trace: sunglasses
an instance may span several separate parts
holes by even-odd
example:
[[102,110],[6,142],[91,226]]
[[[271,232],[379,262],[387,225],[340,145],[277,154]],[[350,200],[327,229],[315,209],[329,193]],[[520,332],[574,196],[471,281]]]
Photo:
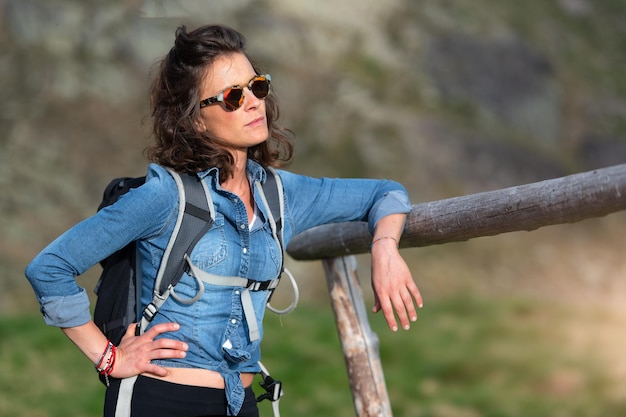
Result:
[[[218,103],[222,106],[225,111],[231,112],[240,108],[244,100],[244,87],[240,86],[233,86],[220,92],[214,96],[200,101],[200,109],[210,105]],[[271,76],[268,74],[263,75],[257,75],[250,80],[246,86],[258,99],[265,99],[269,93],[270,89]]]

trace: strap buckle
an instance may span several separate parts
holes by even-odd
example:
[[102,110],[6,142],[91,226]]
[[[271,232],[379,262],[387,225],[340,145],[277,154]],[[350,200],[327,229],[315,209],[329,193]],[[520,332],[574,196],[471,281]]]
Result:
[[256,401],[259,402],[264,401],[262,400],[278,401],[283,394],[282,387],[282,383],[280,380],[276,380],[268,375],[263,375],[263,381],[258,384],[267,392],[257,397]]
[[[277,405],[280,397],[284,394],[282,388],[282,383],[280,380],[276,380],[270,376],[269,372],[261,362],[258,362],[261,369],[260,373],[263,381],[258,384],[267,392],[257,397],[256,401],[260,402],[267,399],[274,402],[273,406]],[[277,414],[275,409],[275,411],[275,417]]]

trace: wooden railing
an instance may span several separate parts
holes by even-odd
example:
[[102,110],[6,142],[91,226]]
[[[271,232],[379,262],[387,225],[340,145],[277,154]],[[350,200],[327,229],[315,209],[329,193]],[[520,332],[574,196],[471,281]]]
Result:
[[[400,248],[420,247],[451,242],[465,241],[472,238],[523,230],[530,231],[544,226],[576,222],[587,218],[598,217],[626,209],[626,164],[624,164],[555,179],[493,191],[414,205],[407,219],[405,230],[400,242]],[[286,250],[296,260],[322,260],[346,364],[357,417],[392,417],[391,409],[378,350],[378,338],[370,328],[356,270],[356,259],[353,255],[368,252],[371,239],[366,223],[357,222],[323,226],[311,229],[297,236]]]

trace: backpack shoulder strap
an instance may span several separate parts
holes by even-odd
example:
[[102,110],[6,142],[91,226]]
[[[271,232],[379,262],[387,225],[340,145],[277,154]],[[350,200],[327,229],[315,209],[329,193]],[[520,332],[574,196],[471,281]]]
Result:
[[270,213],[269,220],[272,231],[275,235],[275,238],[278,242],[281,249],[281,256],[283,259],[281,270],[284,268],[284,250],[283,231],[284,203],[283,186],[279,175],[274,168],[268,166],[265,168],[266,172],[266,180],[262,187],[261,195],[264,200],[264,204],[269,208]]
[[281,265],[279,277],[285,272],[291,283],[294,297],[292,302],[286,309],[278,309],[273,307],[270,303],[273,293],[268,297],[267,308],[271,311],[278,314],[287,314],[295,309],[299,300],[299,292],[296,281],[291,273],[285,266],[285,252],[283,231],[284,227],[284,199],[283,186],[278,172],[272,167],[266,167],[267,178],[265,182],[262,186],[258,185],[260,189],[260,194],[266,207],[269,207],[268,220],[275,239],[278,243],[281,249]]
[[152,302],[144,309],[141,326],[142,329],[151,321],[167,298],[173,288],[181,278],[186,268],[185,254],[190,254],[199,240],[211,227],[215,216],[213,203],[208,189],[205,183],[194,174],[180,174],[168,168],[177,185],[179,196],[179,208],[177,221],[165,251],[157,275],[154,290],[154,296]]
[[211,227],[215,216],[214,209],[210,195],[203,181],[195,175],[187,174],[180,175],[174,171],[170,171],[178,186],[179,194],[179,218],[164,254],[156,280],[155,289],[159,294],[164,294],[170,286],[174,286],[180,279],[185,269],[184,255],[190,253],[200,239]]

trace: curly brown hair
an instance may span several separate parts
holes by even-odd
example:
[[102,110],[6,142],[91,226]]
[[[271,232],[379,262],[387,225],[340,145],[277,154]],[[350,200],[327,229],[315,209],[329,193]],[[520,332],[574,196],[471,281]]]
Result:
[[[245,37],[234,29],[221,25],[209,25],[198,28],[188,33],[184,25],[177,28],[174,45],[166,56],[160,61],[157,75],[150,87],[150,103],[155,143],[147,149],[147,156],[152,161],[180,172],[194,173],[214,167],[220,168],[220,182],[233,175],[234,160],[226,145],[217,138],[210,136],[207,132],[198,130],[196,121],[199,117],[200,106],[199,88],[208,68],[221,56],[234,53],[242,53],[248,58],[257,74],[261,74],[260,69],[245,50]],[[248,149],[248,157],[265,166],[282,166],[290,160],[293,153],[292,132],[276,123],[279,116],[278,101],[271,91],[265,100],[269,136],[267,140]]]

